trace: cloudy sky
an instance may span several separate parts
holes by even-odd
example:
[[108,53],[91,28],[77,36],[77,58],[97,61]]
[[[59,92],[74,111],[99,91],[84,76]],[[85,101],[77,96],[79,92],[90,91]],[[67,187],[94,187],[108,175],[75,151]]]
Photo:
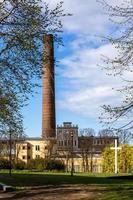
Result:
[[[73,16],[63,19],[64,29],[63,38],[65,46],[55,50],[55,54],[59,64],[56,70],[56,106],[57,124],[60,124],[64,121],[70,121],[79,126],[79,128],[93,128],[97,131],[102,128],[98,118],[101,112],[101,106],[104,104],[117,104],[119,101],[119,95],[111,88],[118,88],[121,84],[121,80],[117,77],[107,76],[106,71],[99,67],[105,65],[102,61],[102,55],[113,58],[117,52],[110,44],[102,41],[101,36],[117,34],[116,27],[108,20],[108,16],[106,10],[104,10],[102,5],[95,0],[64,0],[64,9],[65,11],[73,14]],[[41,89],[38,89],[38,93],[29,101],[29,106],[24,109],[24,122],[26,133],[30,136],[41,136],[41,123],[42,101],[42,93]],[[52,8],[59,0],[46,0]],[[111,0],[111,4],[115,5],[121,4],[122,0]]]

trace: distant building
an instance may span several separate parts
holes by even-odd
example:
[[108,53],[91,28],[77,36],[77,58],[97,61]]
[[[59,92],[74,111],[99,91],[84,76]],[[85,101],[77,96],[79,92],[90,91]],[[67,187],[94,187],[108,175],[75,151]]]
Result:
[[105,147],[110,145],[114,145],[114,140],[115,142],[116,137],[106,137],[82,136],[78,136],[78,126],[72,125],[72,123],[70,122],[64,122],[63,125],[57,126],[57,147],[58,157],[64,161],[66,166],[66,170],[69,171],[71,170],[71,158],[73,155],[74,161],[74,170],[77,171],[85,171],[98,172],[102,172],[102,152]]
[[[15,157],[20,160],[24,161],[26,163],[30,162],[31,159],[46,158],[60,159],[64,163],[66,167],[66,171],[71,171],[72,164],[72,160],[73,158],[74,166],[74,171],[77,172],[102,172],[102,152],[104,148],[110,145],[114,146],[114,142],[116,138],[117,137],[104,137],[98,136],[100,137],[88,136],[78,136],[78,126],[74,125],[70,122],[64,122],[63,124],[59,126],[58,124],[57,129],[57,134],[56,138],[47,139],[39,138],[26,138],[22,140],[12,140],[12,152],[13,158]],[[0,152],[0,156],[3,157],[3,156],[8,158],[10,145],[9,144],[9,140],[5,139],[0,141],[1,150]]]
[[40,138],[27,138],[23,141],[18,141],[16,145],[16,157],[21,160],[27,163],[30,162],[31,159],[46,158],[54,154],[52,153],[56,151],[54,148],[55,148],[56,141],[51,139],[51,141],[49,140],[44,139]]
[[72,122],[64,122],[63,125],[59,126],[58,124],[57,127],[57,142],[58,150],[63,150],[61,149],[65,150],[69,149],[72,145],[73,142],[73,149],[74,151],[78,150],[78,126],[72,125]]

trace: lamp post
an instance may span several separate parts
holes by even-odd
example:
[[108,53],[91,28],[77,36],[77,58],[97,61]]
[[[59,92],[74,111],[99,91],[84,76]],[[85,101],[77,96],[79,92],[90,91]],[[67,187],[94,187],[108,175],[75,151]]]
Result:
[[74,170],[74,164],[73,151],[73,132],[71,132],[71,176],[73,176]]

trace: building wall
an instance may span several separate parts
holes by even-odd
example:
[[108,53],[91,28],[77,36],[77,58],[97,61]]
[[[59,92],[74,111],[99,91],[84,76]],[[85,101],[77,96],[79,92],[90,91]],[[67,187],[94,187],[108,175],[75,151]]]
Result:
[[[57,143],[58,149],[61,149],[66,150],[71,148],[72,146],[74,150],[78,150],[78,126],[72,125],[72,123],[70,122],[64,122],[63,125],[59,126],[58,124],[57,129]],[[73,142],[73,146],[72,144]]]
[[[102,172],[102,152],[105,147],[109,145],[113,145],[114,147],[114,140],[117,138],[113,137],[100,137],[86,136],[78,137],[78,126],[72,125],[72,123],[70,122],[64,122],[62,126],[57,126],[57,138],[50,139],[36,138],[28,138],[22,141],[17,141],[16,144],[16,157],[26,163],[30,162],[31,159],[42,158],[50,157],[51,158],[63,160],[61,161],[64,162],[66,167],[66,171],[71,171],[72,162],[72,158],[73,158],[74,164],[74,168],[75,172]],[[7,142],[7,148],[9,151],[9,141],[1,141],[1,145],[5,145]],[[1,152],[2,156],[4,152]],[[9,157],[8,153],[6,157]]]
[[41,140],[33,139],[31,140],[26,140],[22,142],[18,142],[17,144],[16,153],[17,158],[27,163],[29,161],[32,159],[40,158],[44,158],[46,157],[48,153],[49,141],[47,140],[39,139]]
[[[117,137],[104,137],[98,136],[100,137],[88,136],[78,136],[78,126],[74,126],[71,122],[64,122],[63,125],[57,126],[57,145],[58,153],[57,153],[59,158],[62,159],[66,166],[66,171],[71,171],[71,167],[72,157],[74,158],[74,165],[75,171],[98,172],[102,172],[102,152],[106,146],[113,145],[114,147],[114,142],[116,138]],[[71,137],[71,134],[73,134],[73,137]]]
[[[73,159],[74,167],[74,172],[91,172],[91,169],[90,164],[91,160],[89,159],[88,158],[89,167],[87,171],[85,168],[85,167],[83,163],[83,159],[81,158],[75,158]],[[95,158],[94,156],[92,163],[92,172],[95,173],[101,173],[103,171],[102,166],[102,157],[98,158]],[[70,172],[72,167],[72,159],[70,158],[69,160],[65,159],[62,159],[65,165],[65,170],[68,172]]]

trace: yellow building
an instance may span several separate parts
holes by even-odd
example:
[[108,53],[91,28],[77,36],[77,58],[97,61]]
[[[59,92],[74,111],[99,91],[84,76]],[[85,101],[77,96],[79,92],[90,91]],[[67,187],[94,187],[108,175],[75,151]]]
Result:
[[51,155],[54,150],[55,146],[55,139],[47,140],[45,140],[41,138],[26,138],[26,139],[22,141],[18,141],[16,144],[16,157],[21,160],[27,163],[28,162],[32,159],[42,158],[46,158],[46,157]]
[[100,136],[96,137],[91,135],[85,136],[78,136],[78,126],[73,125],[71,122],[64,122],[63,125],[57,126],[57,154],[60,159],[64,162],[66,167],[66,171],[71,171],[72,165],[72,161],[74,165],[74,168],[73,166],[75,172],[102,172],[102,152],[106,146],[110,145],[114,145],[114,143],[115,139],[119,139],[115,137],[108,137],[110,136],[102,137]]
[[[78,136],[78,125],[74,126],[71,122],[64,122],[62,126],[57,126],[57,134],[56,138],[45,139],[41,138],[26,138],[22,140],[12,140],[12,154],[18,159],[25,162],[27,164],[31,159],[46,158],[58,159],[62,161],[65,165],[66,172],[67,171],[71,171],[72,165],[73,162],[73,168],[75,172],[102,172],[102,152],[105,147],[111,144],[114,145],[114,141],[116,137],[107,137],[82,136]],[[1,145],[2,152],[1,153],[2,156],[7,155],[7,158],[9,158],[10,141],[8,140],[2,140],[0,142],[4,147],[4,149]]]

